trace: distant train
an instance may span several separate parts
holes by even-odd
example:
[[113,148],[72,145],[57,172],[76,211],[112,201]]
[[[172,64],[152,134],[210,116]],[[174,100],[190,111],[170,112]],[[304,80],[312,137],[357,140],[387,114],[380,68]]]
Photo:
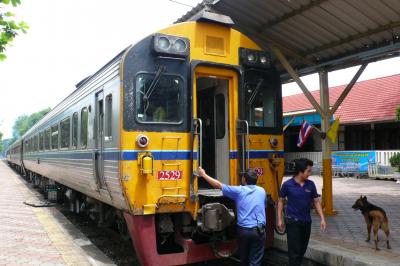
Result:
[[[259,176],[258,185],[263,187],[274,201],[283,175],[282,102],[280,76],[271,63],[270,54],[264,51],[254,42],[233,28],[227,19],[204,17],[197,21],[175,24],[147,37],[124,50],[94,74],[80,82],[75,90],[9,148],[6,153],[8,163],[21,171],[36,185],[44,189],[56,188],[57,197],[67,199],[73,211],[87,213],[101,224],[113,224],[131,237],[138,257],[143,265],[178,265],[229,256],[235,251],[235,207],[233,202],[222,196],[221,191],[213,189],[194,173],[198,165],[225,184],[240,185],[240,173],[251,167]],[[274,226],[274,207],[270,204],[268,210],[267,246],[271,246]]]

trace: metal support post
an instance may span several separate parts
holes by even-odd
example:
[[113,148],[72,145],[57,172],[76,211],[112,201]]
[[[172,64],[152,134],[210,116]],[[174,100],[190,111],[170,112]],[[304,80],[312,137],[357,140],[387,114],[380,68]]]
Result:
[[[331,154],[332,144],[329,138],[322,139],[323,177],[323,203],[326,216],[327,215],[334,215],[337,213],[333,209],[333,202],[332,179],[332,163]],[[325,69],[319,72],[320,90],[320,99],[321,107],[323,111],[321,115],[321,128],[322,132],[328,132],[330,125],[330,121],[331,115],[329,109],[329,94],[328,77],[328,73]]]

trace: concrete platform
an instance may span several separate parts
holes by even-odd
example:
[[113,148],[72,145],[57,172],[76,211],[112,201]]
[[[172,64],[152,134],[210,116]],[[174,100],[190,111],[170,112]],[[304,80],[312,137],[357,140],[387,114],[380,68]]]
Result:
[[[326,232],[321,232],[319,228],[319,217],[313,212],[313,219],[311,239],[306,255],[310,259],[328,265],[400,265],[400,185],[392,181],[360,179],[350,178],[333,178],[334,207],[338,212],[337,216],[327,217],[327,221],[328,227]],[[374,241],[366,242],[367,234],[367,230],[366,225],[360,211],[354,211],[351,207],[360,195],[366,195],[369,201],[374,204],[383,208],[386,212],[389,219],[390,227],[390,242],[392,249],[386,249],[385,235],[380,229],[379,236],[380,240],[379,245],[380,251],[375,251]],[[275,247],[282,250],[287,250],[286,241],[286,236],[276,236],[274,243]],[[313,176],[309,178],[315,182],[319,193],[321,193],[322,183],[322,178],[318,176]],[[285,177],[286,180],[291,177]]]
[[53,207],[42,207],[36,208],[23,204],[24,200],[32,202],[42,200],[41,195],[33,189],[18,175],[2,161],[0,161],[0,265],[83,265],[114,265],[112,261],[99,250],[80,232],[59,212]]

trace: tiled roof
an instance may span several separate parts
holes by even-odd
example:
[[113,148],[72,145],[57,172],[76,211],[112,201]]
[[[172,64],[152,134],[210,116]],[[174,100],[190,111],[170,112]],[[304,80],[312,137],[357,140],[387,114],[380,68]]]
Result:
[[[336,117],[340,117],[341,123],[351,123],[370,122],[394,120],[396,107],[400,106],[400,74],[390,76],[358,82],[357,82],[334,115]],[[303,94],[297,94],[295,95],[287,96],[283,98],[283,111],[284,113],[314,109]],[[330,106],[334,104],[346,86],[345,85],[330,88]],[[312,94],[319,104],[320,96],[319,91],[311,91]]]

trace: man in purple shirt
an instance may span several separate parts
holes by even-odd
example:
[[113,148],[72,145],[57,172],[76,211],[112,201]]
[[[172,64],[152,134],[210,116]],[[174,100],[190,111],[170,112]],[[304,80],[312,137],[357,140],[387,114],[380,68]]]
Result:
[[319,198],[314,182],[308,179],[312,172],[313,161],[303,158],[295,161],[295,176],[283,183],[279,194],[279,198],[277,210],[278,221],[277,228],[283,231],[284,228],[282,216],[284,201],[287,198],[286,217],[285,216],[287,238],[289,262],[289,266],[300,266],[304,255],[307,249],[311,231],[311,217],[310,213],[311,205],[313,202],[321,220],[320,227],[323,232],[326,228],[326,224]]
[[231,186],[224,184],[208,175],[200,166],[198,169],[198,175],[202,177],[213,187],[222,190],[223,195],[233,200],[236,204],[237,216],[237,236],[240,259],[243,266],[261,266],[264,253],[264,247],[266,235],[265,231],[266,221],[266,193],[264,189],[256,185],[257,179],[256,173],[252,170],[247,170],[244,174],[241,181],[243,185],[239,186]]

